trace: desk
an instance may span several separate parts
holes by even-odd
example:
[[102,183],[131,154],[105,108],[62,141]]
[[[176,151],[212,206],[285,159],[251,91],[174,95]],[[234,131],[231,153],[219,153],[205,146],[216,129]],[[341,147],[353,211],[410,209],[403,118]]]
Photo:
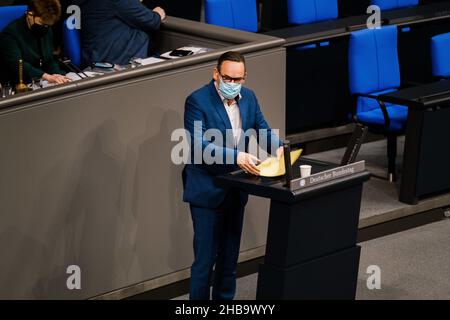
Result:
[[315,23],[296,26],[292,26],[288,28],[273,30],[265,33],[265,34],[285,39],[286,41],[286,46],[292,46],[307,43],[313,41],[318,41],[335,37],[340,37],[349,34],[350,30],[362,29],[366,27],[367,16],[357,16],[333,20],[319,22]]
[[[284,178],[270,178],[256,177],[241,173],[232,173],[217,178],[216,181],[219,186],[238,188],[250,194],[271,199],[265,259],[264,263],[260,265],[258,278],[257,299],[355,299],[359,263],[360,249],[356,244],[362,188],[363,183],[369,179],[370,175],[366,170],[349,176],[336,179],[302,189],[292,190],[283,186]],[[299,164],[308,164],[312,166],[312,174],[336,168],[335,164],[301,158],[292,166],[294,178],[299,176]]]
[[420,198],[438,193],[450,191],[450,142],[448,131],[450,120],[450,79],[425,85],[400,90],[392,93],[378,96],[381,101],[408,106],[409,110],[406,132],[404,156],[399,200],[409,204],[416,204]]
[[[441,1],[440,3],[434,2],[430,4],[407,8],[403,8],[392,10],[382,11],[382,19],[388,19],[388,24],[394,24],[405,23],[413,21],[419,21],[425,19],[431,19],[444,17],[449,15],[450,1]],[[294,25],[289,25],[288,21],[287,4],[287,0],[261,0],[263,4],[261,21],[263,30],[274,30],[292,27],[299,27]],[[361,0],[366,3],[357,3],[358,1],[349,2],[345,0],[339,2],[339,20],[345,20],[347,16],[354,17],[358,15],[367,19],[366,10],[370,4],[370,0]]]
[[[367,14],[349,17],[269,31],[265,34],[285,39],[285,45],[287,53],[286,84],[286,132],[289,136],[311,130],[348,124],[348,115],[355,109],[355,102],[350,94],[348,86],[348,43],[349,35],[354,31],[366,28]],[[429,43],[433,35],[450,31],[450,1],[445,2],[390,11],[383,11],[381,17],[386,25],[398,25],[398,50],[402,80],[407,81],[424,83],[433,81]]]

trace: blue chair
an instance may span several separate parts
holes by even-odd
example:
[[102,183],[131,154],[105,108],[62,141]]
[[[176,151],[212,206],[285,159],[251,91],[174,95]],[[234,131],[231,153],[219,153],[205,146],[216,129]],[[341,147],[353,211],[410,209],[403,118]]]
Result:
[[432,37],[431,42],[432,69],[433,75],[437,77],[444,78],[450,78],[450,33],[445,33]]
[[205,19],[206,23],[245,31],[254,32],[258,32],[258,22],[256,0],[205,0]]
[[1,6],[0,9],[0,32],[8,25],[15,20],[23,16],[27,10],[27,6]]
[[381,10],[388,10],[401,8],[408,7],[417,6],[419,2],[419,0],[372,0],[371,3],[372,5],[376,5],[380,7]]
[[332,20],[338,18],[338,7],[337,0],[288,0],[287,6],[288,8],[288,22],[292,24],[305,24],[317,22],[327,20]]
[[395,181],[395,161],[397,149],[397,135],[404,133],[408,112],[407,107],[385,103],[377,99],[377,95],[395,91],[400,87],[400,72],[397,48],[397,26],[389,26],[379,29],[368,29],[357,31],[351,34],[349,45],[349,77],[350,93],[356,97],[356,112],[353,117],[356,122],[368,126],[370,131],[387,135],[388,162],[388,172],[390,181]]
[[81,48],[80,31],[77,29],[69,29],[67,25],[67,19],[63,24],[63,52],[66,57],[70,59],[72,64],[73,64],[79,68],[81,67]]

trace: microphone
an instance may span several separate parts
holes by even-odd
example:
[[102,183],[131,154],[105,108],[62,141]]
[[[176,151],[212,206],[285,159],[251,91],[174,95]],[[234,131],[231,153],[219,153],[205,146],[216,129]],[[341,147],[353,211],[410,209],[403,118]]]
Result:
[[291,181],[293,177],[292,172],[291,162],[290,151],[290,141],[286,139],[283,143],[284,158],[285,168],[285,186],[290,189],[291,187]]

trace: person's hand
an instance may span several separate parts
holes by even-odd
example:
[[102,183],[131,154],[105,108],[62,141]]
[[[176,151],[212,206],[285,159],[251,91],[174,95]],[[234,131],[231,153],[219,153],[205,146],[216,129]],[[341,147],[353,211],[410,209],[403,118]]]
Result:
[[160,7],[155,7],[153,10],[153,12],[155,12],[159,14],[161,18],[161,21],[165,19],[166,15],[165,10]]
[[255,165],[261,161],[256,157],[248,153],[243,152],[239,152],[237,158],[237,162],[238,166],[246,172],[251,174],[258,175],[260,174],[260,170]]
[[42,76],[42,80],[45,80],[49,82],[49,83],[62,84],[66,83],[70,81],[70,78],[67,77],[59,74],[53,74],[51,75],[46,73]]
[[284,149],[281,145],[276,151],[276,155],[278,160],[283,156],[284,152]]

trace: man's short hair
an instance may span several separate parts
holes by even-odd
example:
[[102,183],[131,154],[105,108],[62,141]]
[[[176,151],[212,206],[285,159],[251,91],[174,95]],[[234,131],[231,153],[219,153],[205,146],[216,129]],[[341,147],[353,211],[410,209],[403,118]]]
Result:
[[217,69],[220,73],[222,64],[225,61],[242,62],[244,65],[245,68],[245,60],[244,56],[240,53],[236,51],[229,51],[224,53],[219,57],[217,65]]
[[30,0],[28,11],[34,12],[34,15],[41,18],[44,24],[52,25],[56,23],[60,19],[61,15],[61,5],[59,0]]

